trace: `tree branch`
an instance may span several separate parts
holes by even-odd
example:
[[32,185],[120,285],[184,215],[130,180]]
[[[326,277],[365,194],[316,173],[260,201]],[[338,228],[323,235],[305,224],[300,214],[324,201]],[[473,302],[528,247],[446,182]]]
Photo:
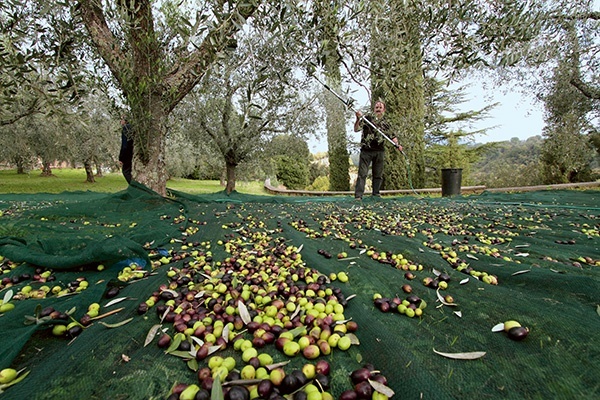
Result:
[[596,100],[600,100],[600,90],[584,82],[577,76],[573,76],[569,82],[575,87],[586,97],[590,99]]
[[224,49],[237,31],[239,31],[242,25],[237,21],[251,17],[258,8],[262,1],[247,2],[240,0],[237,5],[231,16],[223,21],[220,26],[213,30],[208,34],[186,62],[176,64],[170,72],[165,77],[163,84],[167,93],[171,93],[171,97],[169,100],[168,110],[173,109],[200,80],[208,68],[218,56],[219,52]]
[[5,126],[13,124],[21,119],[34,114],[41,112],[39,104],[41,100],[38,98],[33,98],[30,103],[24,110],[17,112],[13,113],[13,115],[7,118],[0,119],[0,126]]
[[92,0],[80,0],[78,3],[81,13],[82,19],[98,51],[107,64],[113,75],[117,80],[123,90],[123,74],[127,69],[127,59],[121,49],[115,45],[118,41],[108,26],[99,2]]

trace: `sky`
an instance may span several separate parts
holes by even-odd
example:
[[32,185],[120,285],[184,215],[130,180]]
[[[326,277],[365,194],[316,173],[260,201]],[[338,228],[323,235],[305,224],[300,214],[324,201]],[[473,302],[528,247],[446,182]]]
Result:
[[[490,128],[485,136],[477,135],[472,138],[478,143],[484,143],[496,141],[506,141],[515,137],[524,140],[532,136],[541,135],[544,126],[543,115],[543,104],[535,101],[533,97],[513,90],[507,92],[507,88],[496,87],[492,88],[477,81],[469,81],[465,91],[465,102],[460,105],[459,111],[479,110],[492,103],[500,103],[489,113],[490,117],[484,120],[476,122],[470,129],[475,130]],[[312,153],[323,152],[327,151],[327,144],[325,136],[319,140],[313,139],[309,141],[309,147]],[[354,105],[362,110],[368,108],[367,96],[358,92],[354,95],[355,101]],[[353,140],[359,141],[359,134],[352,132],[351,121],[346,131]]]

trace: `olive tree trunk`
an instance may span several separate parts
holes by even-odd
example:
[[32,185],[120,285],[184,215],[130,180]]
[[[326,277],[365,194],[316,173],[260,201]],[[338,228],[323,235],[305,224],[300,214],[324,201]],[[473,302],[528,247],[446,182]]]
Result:
[[[94,0],[79,0],[77,4],[91,41],[107,65],[123,93],[131,112],[130,121],[133,129],[134,141],[133,178],[161,195],[166,195],[167,173],[165,167],[165,151],[167,118],[176,105],[193,89],[227,46],[237,31],[243,28],[243,22],[254,14],[262,2],[242,0],[230,2],[229,17],[223,14],[218,27],[214,26],[192,52],[179,56],[172,54],[167,55],[160,34],[156,32],[152,6],[153,2],[149,0],[138,0],[130,2],[119,2],[120,13],[115,17],[120,21],[109,23],[101,2]],[[110,29],[122,29],[118,36]]]
[[84,163],[84,169],[86,173],[86,182],[91,183],[95,183],[95,180],[93,171],[92,164],[90,160],[85,160]]

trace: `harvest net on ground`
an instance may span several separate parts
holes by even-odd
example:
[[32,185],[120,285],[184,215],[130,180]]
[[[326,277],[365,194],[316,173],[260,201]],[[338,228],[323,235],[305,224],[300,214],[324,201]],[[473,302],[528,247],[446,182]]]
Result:
[[[600,394],[600,254],[599,191],[544,191],[521,194],[490,194],[447,198],[409,197],[370,199],[258,196],[218,193],[199,197],[173,191],[166,199],[136,184],[117,194],[79,193],[0,196],[0,250],[1,260],[0,369],[11,368],[20,372],[13,384],[0,385],[0,398],[165,399],[187,385],[204,385],[197,375],[215,355],[235,361],[234,373],[253,363],[261,379],[277,362],[286,375],[324,359],[331,366],[325,388],[335,399],[354,387],[349,374],[369,363],[375,370],[370,386],[396,398],[452,399],[489,398],[598,398]],[[276,337],[290,331],[293,342],[306,344],[305,335],[312,337],[320,355],[286,355]],[[530,330],[526,338],[518,342],[491,328],[513,319]],[[252,344],[259,354],[269,354],[258,362],[243,351]],[[388,389],[376,384],[384,375]]]

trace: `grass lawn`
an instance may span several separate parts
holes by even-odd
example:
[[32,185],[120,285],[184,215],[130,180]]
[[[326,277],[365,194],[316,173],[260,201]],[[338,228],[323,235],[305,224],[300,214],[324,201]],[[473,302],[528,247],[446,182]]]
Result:
[[[86,177],[84,169],[54,169],[52,177],[43,177],[38,170],[25,174],[17,174],[15,170],[0,170],[0,194],[15,193],[59,193],[67,191],[85,191],[113,193],[126,189],[127,184],[121,173],[108,173],[101,177],[97,178],[95,183],[85,182]],[[191,194],[213,193],[223,191],[224,187],[217,181],[178,179],[170,179],[167,183],[168,188]],[[236,190],[241,193],[264,195],[269,194],[264,190],[262,182],[247,182],[237,181]]]

